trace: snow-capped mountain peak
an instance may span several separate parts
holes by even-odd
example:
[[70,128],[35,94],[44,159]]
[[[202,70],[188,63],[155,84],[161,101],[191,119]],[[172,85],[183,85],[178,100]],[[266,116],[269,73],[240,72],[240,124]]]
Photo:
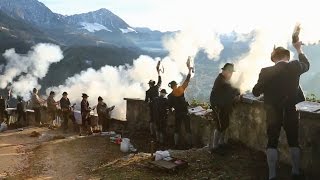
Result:
[[128,33],[133,32],[137,33],[137,31],[130,27],[129,27],[125,29],[120,28],[120,31],[125,34]]
[[83,26],[81,29],[84,29],[90,32],[94,32],[104,30],[111,32],[113,31],[109,29],[108,28],[98,23],[93,23],[81,22],[80,25]]
[[134,32],[134,29],[129,26],[126,22],[119,17],[108,10],[103,8],[96,11],[80,14],[69,16],[66,17],[67,22],[70,24],[80,25],[82,28],[86,29],[91,32],[99,31],[102,30],[106,30],[110,32],[116,32],[123,33]]

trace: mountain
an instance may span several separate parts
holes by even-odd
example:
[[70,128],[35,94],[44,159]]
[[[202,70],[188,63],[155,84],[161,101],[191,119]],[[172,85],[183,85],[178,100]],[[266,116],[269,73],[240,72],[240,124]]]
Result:
[[163,39],[166,38],[174,36],[177,32],[161,32],[156,30],[152,30],[148,28],[142,27],[137,27],[133,29],[135,29],[135,32],[131,32],[124,35],[132,41],[136,43],[136,45],[144,50],[157,53],[167,53],[167,52],[163,46]]
[[42,3],[36,0],[0,0],[0,10],[4,12],[10,16],[14,18],[19,19],[19,18],[36,26],[49,28],[53,26],[60,26],[64,24],[64,21],[63,16],[54,13]]
[[103,30],[108,32],[121,33],[135,32],[135,30],[131,27],[123,20],[121,18],[114,14],[110,11],[104,8],[96,11],[80,14],[65,17],[66,22],[69,24],[78,25],[79,28],[86,30],[90,32],[94,32]]
[[36,0],[0,0],[0,10],[12,18],[25,22],[36,27],[50,38],[62,45],[67,46],[104,46],[113,45],[121,47],[140,48],[146,51],[150,51],[154,53],[165,53],[162,43],[162,38],[175,32],[167,32],[163,33],[159,31],[152,31],[146,28],[135,28],[130,26],[122,19],[110,11],[104,8],[96,11],[68,16],[64,16],[53,12],[42,3]]
[[[18,19],[15,19],[0,11],[0,53],[2,54],[6,50],[11,48],[15,48],[18,53],[26,53],[30,48],[33,45],[40,42],[49,43],[56,43],[55,40],[54,40],[49,37],[44,33],[35,27]],[[2,56],[0,56],[0,62],[1,64],[5,61],[4,60]]]
[[[71,16],[65,16],[54,13],[42,3],[36,0],[0,0],[0,10],[12,18],[25,22],[36,27],[48,36],[58,42],[59,44],[67,46],[76,46],[80,45],[99,46],[110,45],[110,44],[118,46],[132,47],[136,48],[136,44],[121,34],[123,32],[130,32],[130,26],[123,20],[106,9],[102,9],[97,11],[88,13]],[[112,28],[112,32],[108,30]]]

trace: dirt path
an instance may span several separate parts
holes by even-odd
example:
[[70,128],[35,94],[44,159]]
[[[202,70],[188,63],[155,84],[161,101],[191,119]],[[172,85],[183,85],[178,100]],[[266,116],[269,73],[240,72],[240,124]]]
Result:
[[25,162],[27,161],[30,154],[30,150],[39,144],[38,138],[33,138],[29,137],[30,133],[33,131],[43,132],[45,130],[38,128],[28,128],[23,131],[19,131],[15,130],[11,131],[8,131],[4,133],[0,133],[0,161],[1,159],[0,168],[0,178],[2,178],[13,175],[20,172],[25,168],[27,164]]
[[[10,131],[0,134],[0,179],[37,179],[41,180],[48,179],[60,180],[115,179],[202,179],[235,179],[256,180],[265,179],[267,170],[266,160],[264,153],[254,151],[245,147],[240,144],[232,144],[231,148],[225,155],[221,156],[216,154],[212,155],[208,153],[206,149],[196,149],[185,151],[172,151],[173,156],[188,161],[189,165],[187,169],[179,171],[175,173],[169,173],[150,168],[150,154],[140,154],[127,156],[119,151],[119,146],[109,142],[109,138],[105,136],[100,136],[80,137],[74,134],[64,134],[58,130],[49,130],[46,128],[30,128],[23,131]],[[290,179],[290,167],[281,165],[280,178],[284,180]],[[149,145],[145,139],[137,148],[147,150]],[[41,132],[42,136],[34,138],[28,136],[33,131]]]
[[[102,136],[80,137],[76,135],[69,134],[65,135],[58,131],[51,131],[44,128],[32,128],[20,132],[14,131],[3,133],[0,136],[0,155],[1,159],[0,168],[1,175],[0,178],[19,179],[61,179],[65,180],[82,179],[94,179],[94,177],[90,175],[91,170],[98,167],[103,163],[111,161],[124,155],[119,151],[119,146],[110,143],[108,138]],[[35,138],[29,137],[30,133],[35,130],[43,134],[42,136]],[[60,139],[63,135],[67,138],[55,140],[54,138],[59,137]]]

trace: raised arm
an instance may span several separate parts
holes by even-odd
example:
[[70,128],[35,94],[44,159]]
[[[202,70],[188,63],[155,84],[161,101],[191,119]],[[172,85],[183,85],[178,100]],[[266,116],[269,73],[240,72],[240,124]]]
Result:
[[158,72],[158,82],[156,86],[159,88],[161,87],[162,81],[159,71]]
[[299,61],[295,61],[292,63],[295,63],[295,70],[300,74],[302,74],[308,71],[310,67],[310,64],[307,58],[304,54],[301,47],[302,46],[302,42],[295,42],[297,43],[293,43],[294,48],[297,50]]
[[186,89],[187,88],[191,78],[191,72],[190,74],[191,69],[189,72],[189,73],[186,78],[182,85],[183,89]]

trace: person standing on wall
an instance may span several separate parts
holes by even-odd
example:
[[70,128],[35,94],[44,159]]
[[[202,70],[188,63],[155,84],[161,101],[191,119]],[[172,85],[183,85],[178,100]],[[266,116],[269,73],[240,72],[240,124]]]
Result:
[[50,121],[53,125],[53,122],[56,118],[57,109],[58,101],[57,103],[54,99],[55,95],[55,92],[51,91],[48,98],[47,99],[47,110],[48,114],[51,119],[50,120]]
[[68,123],[71,112],[71,105],[70,101],[68,97],[68,93],[67,92],[63,92],[62,97],[60,100],[60,105],[62,113],[63,121],[63,131],[66,132],[67,132],[68,128]]
[[240,93],[239,89],[235,88],[231,85],[230,80],[233,74],[234,70],[234,65],[231,63],[226,63],[222,69],[222,71],[217,77],[215,81],[211,92],[210,99],[210,103],[213,110],[214,119],[216,122],[216,127],[214,131],[210,134],[213,135],[213,141],[209,143],[209,148],[211,152],[217,151],[219,147],[224,147],[225,143],[225,132],[229,125],[230,117],[234,103],[240,100]]
[[41,108],[43,103],[44,105],[45,101],[46,100],[41,99],[38,94],[38,90],[35,88],[34,87],[33,92],[31,99],[32,108],[33,108],[35,115],[35,121],[38,127],[39,126],[41,125]]
[[281,127],[283,127],[286,133],[287,139],[289,145],[292,162],[292,179],[301,179],[303,176],[300,170],[300,149],[298,140],[299,122],[299,115],[296,109],[296,104],[304,100],[304,96],[301,96],[302,92],[299,86],[299,80],[301,75],[309,70],[310,64],[306,56],[303,54],[301,42],[293,42],[293,45],[297,52],[299,60],[289,61],[290,57],[290,51],[282,47],[278,47],[274,49],[271,55],[271,59],[275,64],[274,66],[263,68],[261,70],[257,84],[253,87],[253,94],[257,97],[264,93],[264,100],[267,119],[267,131],[268,141],[266,155],[267,153],[267,160],[269,168],[269,179],[277,179],[276,171],[278,159],[279,159],[277,150]]
[[188,70],[188,74],[185,80],[181,86],[178,86],[177,82],[175,81],[171,81],[168,86],[172,89],[172,91],[168,96],[169,108],[174,108],[175,116],[175,123],[174,138],[175,148],[178,148],[180,139],[180,130],[183,122],[185,126],[185,130],[187,134],[188,148],[192,148],[192,139],[190,123],[190,117],[188,113],[188,105],[189,105],[185,98],[185,91],[188,86],[189,83],[191,78],[191,73],[193,69],[187,62]]
[[87,134],[89,135],[93,134],[91,124],[90,116],[91,108],[89,107],[89,103],[87,99],[88,99],[89,96],[87,94],[83,93],[82,95],[81,108],[82,125],[81,131],[80,132],[80,136],[82,135],[82,131],[86,130]]
[[154,123],[155,121],[157,108],[154,102],[154,99],[158,97],[159,97],[159,90],[161,86],[162,80],[160,74],[160,70],[159,68],[160,62],[159,62],[156,69],[157,69],[158,75],[158,81],[156,85],[156,82],[154,80],[150,80],[148,84],[149,84],[149,89],[146,91],[145,102],[148,103],[150,115],[149,126],[151,136],[154,137],[155,135],[155,128]]

